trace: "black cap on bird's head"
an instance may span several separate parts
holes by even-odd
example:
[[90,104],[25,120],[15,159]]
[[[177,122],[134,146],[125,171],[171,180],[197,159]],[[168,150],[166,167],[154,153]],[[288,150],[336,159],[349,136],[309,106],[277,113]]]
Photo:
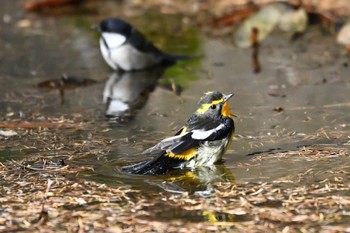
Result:
[[232,117],[232,115],[229,111],[229,106],[227,102],[233,95],[234,94],[230,94],[226,95],[220,92],[216,91],[217,92],[208,92],[203,95],[198,103],[199,104],[199,108],[197,109],[196,114],[200,115],[204,114],[215,115],[221,115],[225,116]]
[[132,30],[132,26],[126,22],[120,19],[114,18],[110,18],[103,20],[97,27],[97,29],[101,32],[118,33],[123,35],[128,36],[131,34]]

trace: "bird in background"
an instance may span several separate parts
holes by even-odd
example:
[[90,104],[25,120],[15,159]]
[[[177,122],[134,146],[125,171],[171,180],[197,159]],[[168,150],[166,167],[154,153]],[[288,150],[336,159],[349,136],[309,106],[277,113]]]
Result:
[[198,103],[198,108],[187,121],[185,125],[177,132],[175,136],[169,137],[164,139],[154,146],[144,151],[143,153],[156,155],[153,159],[141,162],[137,164],[123,167],[122,170],[128,173],[146,175],[156,175],[163,174],[175,168],[194,168],[204,166],[210,167],[215,163],[221,160],[233,137],[235,127],[234,126],[233,115],[230,113],[228,101],[234,94],[225,95],[219,92],[207,92],[201,98]]
[[174,65],[179,60],[189,59],[189,56],[175,55],[167,54],[159,49],[145,38],[144,35],[127,22],[117,18],[109,18],[102,21],[96,28],[100,33],[100,49],[103,57],[109,66],[115,70],[132,71],[145,69],[153,66],[159,64],[166,66]]

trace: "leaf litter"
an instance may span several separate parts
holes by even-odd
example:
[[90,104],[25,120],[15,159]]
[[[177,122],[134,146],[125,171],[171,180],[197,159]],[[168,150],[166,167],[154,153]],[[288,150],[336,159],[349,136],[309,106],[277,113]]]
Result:
[[[276,231],[285,232],[349,232],[350,208],[350,191],[349,163],[321,171],[313,168],[297,174],[268,181],[254,182],[247,181],[227,182],[216,182],[211,184],[212,191],[204,196],[189,192],[171,193],[163,191],[150,194],[126,185],[112,187],[105,184],[81,179],[78,177],[79,173],[94,169],[90,166],[74,165],[75,157],[91,155],[100,156],[98,152],[90,152],[91,148],[108,146],[109,142],[105,139],[98,143],[86,145],[85,149],[75,154],[70,154],[63,165],[59,159],[72,148],[76,148],[76,144],[67,145],[70,149],[56,151],[55,156],[39,154],[19,161],[8,161],[0,164],[1,187],[0,192],[0,230],[55,232],[59,231],[74,232],[80,231],[117,232],[196,232],[200,231],[241,232],[251,231],[256,232]],[[326,161],[335,157],[349,157],[349,146],[345,143],[340,145],[324,145],[310,146],[286,152],[267,153],[255,157],[248,163],[236,165],[248,169],[258,165],[265,160],[285,159],[289,161],[293,159],[301,160]],[[26,134],[27,137],[36,137],[41,134],[47,134],[44,129],[36,134]],[[50,133],[59,135],[56,130],[50,129]],[[306,182],[309,178],[313,182]]]
[[[325,129],[306,135],[296,133],[290,136],[304,140],[317,140],[321,138],[336,139],[338,143],[323,145],[309,145],[282,152],[280,150],[261,152],[247,163],[238,164],[236,168],[252,169],[264,163],[282,159],[294,166],[296,161],[302,162],[327,163],[337,159],[342,163],[324,170],[313,166],[296,174],[291,174],[274,179],[255,181],[222,181],[211,184],[211,191],[203,195],[188,192],[170,193],[162,191],[150,193],[141,191],[128,185],[111,186],[101,183],[80,179],[79,174],[85,171],[94,169],[91,165],[75,165],[77,159],[92,156],[104,158],[109,151],[113,141],[107,137],[95,134],[91,136],[96,130],[91,122],[80,123],[76,120],[59,120],[46,118],[45,121],[24,121],[18,119],[2,122],[1,129],[14,130],[13,136],[0,138],[0,149],[16,148],[20,151],[36,151],[24,160],[0,161],[0,231],[85,232],[203,232],[207,231],[226,232],[268,232],[272,231],[283,232],[350,232],[348,223],[350,219],[349,144],[348,131],[332,131]],[[227,9],[234,7],[231,0],[201,2],[198,7],[210,9],[210,14],[221,17]],[[275,135],[244,136],[251,138],[253,144],[265,140],[281,140],[278,131]],[[175,11],[173,5],[163,5],[164,1],[155,0],[151,6],[162,5],[163,13]],[[187,5],[177,4],[178,12],[196,11]],[[144,10],[144,3],[136,1],[133,8],[127,12],[137,11],[137,3]],[[330,7],[339,8],[333,1],[322,1]],[[234,14],[223,17],[230,25]],[[76,131],[82,131],[79,137],[70,136]],[[323,9],[317,9],[319,15],[324,16]],[[305,6],[313,1],[303,1]],[[285,111],[301,110],[285,108]],[[246,13],[239,21],[250,15]],[[60,163],[61,159],[65,160],[64,164]],[[244,5],[248,1],[240,1]],[[281,132],[286,135],[291,132]],[[328,106],[332,108],[340,106]]]
[[[327,128],[320,129],[313,134],[294,134],[290,136],[301,141],[326,139],[337,143],[302,146],[288,151],[268,151],[260,153],[244,163],[237,163],[236,167],[230,169],[234,174],[236,169],[252,169],[256,167],[266,167],[262,163],[266,162],[271,164],[282,159],[291,166],[311,162],[312,166],[302,171],[271,179],[260,177],[260,181],[225,179],[218,179],[206,185],[209,189],[199,192],[191,192],[184,190],[177,192],[167,192],[165,184],[162,192],[145,192],[126,183],[111,186],[100,182],[91,181],[87,175],[82,178],[79,174],[95,170],[93,165],[78,163],[79,159],[95,157],[107,161],[106,156],[110,150],[114,141],[106,135],[97,132],[109,132],[108,124],[102,125],[92,121],[81,122],[80,116],[44,117],[38,115],[29,122],[40,122],[24,128],[22,124],[13,124],[9,128],[16,131],[17,135],[7,138],[0,138],[0,149],[15,148],[19,151],[31,153],[25,159],[0,161],[0,230],[12,231],[73,232],[81,231],[94,232],[196,232],[200,231],[241,232],[265,232],[269,231],[292,232],[350,232],[348,224],[350,213],[350,177],[348,157],[350,153],[347,130],[331,130]],[[246,135],[253,141],[279,140],[279,135],[263,134],[259,136]],[[190,186],[197,185],[203,177],[196,177],[194,172],[190,180],[184,178],[181,182]],[[24,121],[13,117],[6,122],[19,122]],[[56,127],[51,127],[44,122],[55,122]],[[332,165],[327,167],[314,166],[321,163]],[[149,140],[145,139],[141,144],[150,144]],[[340,161],[334,167],[331,161]],[[149,182],[150,189],[155,187]],[[178,176],[170,179],[179,180]],[[283,132],[286,136],[291,133]]]

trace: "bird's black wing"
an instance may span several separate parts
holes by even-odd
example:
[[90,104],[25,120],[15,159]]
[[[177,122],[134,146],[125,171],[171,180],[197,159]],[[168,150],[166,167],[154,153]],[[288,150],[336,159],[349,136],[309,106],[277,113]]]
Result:
[[[177,167],[183,162],[188,160],[195,156],[195,150],[189,150],[182,155],[175,155],[174,153],[168,152],[161,148],[160,144],[157,145],[143,152],[146,153],[151,153],[156,155],[153,159],[145,161],[132,165],[123,167],[122,170],[133,174],[148,175],[157,175],[166,173],[170,169]],[[182,138],[182,134],[185,134],[186,128],[181,128],[176,134],[168,143],[164,142],[164,145],[170,146],[176,141],[181,138]],[[192,147],[186,146],[187,149]],[[182,140],[185,141],[187,140]]]
[[154,146],[144,151],[144,153],[150,153],[156,151],[165,151],[175,155],[180,155],[185,152],[191,148],[198,146],[201,141],[210,140],[218,140],[223,138],[228,135],[232,131],[233,127],[233,120],[228,117],[214,123],[212,119],[201,118],[203,119],[189,119],[188,123],[179,133],[172,137],[167,138],[163,140]]
[[169,152],[176,155],[177,154],[181,153],[197,145],[198,145],[198,141],[192,139],[191,136],[191,132],[188,132],[186,127],[184,127],[179,130],[175,136],[169,137],[163,140],[154,146],[144,151],[143,153],[146,154],[157,152]]
[[139,163],[132,165],[123,167],[122,170],[129,173],[143,175],[158,175],[163,174],[172,169],[179,166],[182,161],[177,159],[171,158],[164,156],[165,151],[164,153],[160,154],[154,158],[150,160],[143,161]]
[[134,165],[123,167],[123,171],[135,174],[150,175],[155,175],[162,174],[173,168],[181,166],[180,164],[193,158],[197,155],[197,148],[200,142],[206,140],[218,140],[232,133],[233,125],[232,119],[228,118],[218,124],[212,124],[212,126],[217,126],[211,129],[198,127],[200,123],[193,124],[196,120],[192,119],[192,123],[184,127],[174,136],[165,139],[153,147],[148,149],[143,153],[155,153],[156,155],[153,159],[141,162]]
[[170,66],[176,63],[176,61],[180,60],[184,60],[191,59],[192,57],[184,55],[174,55],[166,53],[165,53],[159,49],[145,38],[144,35],[135,29],[133,29],[133,30],[129,37],[127,41],[132,45],[139,51],[147,54],[151,54],[157,59],[159,59],[159,61],[162,65],[166,66]]
[[135,29],[133,29],[133,30],[129,37],[127,41],[132,45],[138,50],[141,52],[151,54],[155,56],[161,56],[164,54],[159,49],[150,42],[146,40],[146,39],[143,34],[138,31]]
[[221,120],[219,124],[216,124],[218,123],[211,125],[214,127],[208,128],[209,127],[203,128],[194,129],[193,128],[191,137],[196,140],[203,140],[210,141],[219,140],[224,138],[228,135],[231,135],[234,131],[234,123],[232,119],[228,117],[226,117]]

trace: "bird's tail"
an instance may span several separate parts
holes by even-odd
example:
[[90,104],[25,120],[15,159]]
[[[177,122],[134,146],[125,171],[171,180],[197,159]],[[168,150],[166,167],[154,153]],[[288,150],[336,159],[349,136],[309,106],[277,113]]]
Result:
[[168,66],[174,65],[177,61],[185,60],[189,60],[194,58],[194,57],[186,55],[177,55],[169,54],[165,54],[163,61],[162,59],[162,64]]
[[173,159],[174,158],[165,157],[162,153],[162,155],[150,160],[143,161],[139,163],[132,165],[123,167],[122,170],[123,171],[133,174],[146,175],[158,175],[163,174],[170,170],[171,169],[179,166],[179,160]]

